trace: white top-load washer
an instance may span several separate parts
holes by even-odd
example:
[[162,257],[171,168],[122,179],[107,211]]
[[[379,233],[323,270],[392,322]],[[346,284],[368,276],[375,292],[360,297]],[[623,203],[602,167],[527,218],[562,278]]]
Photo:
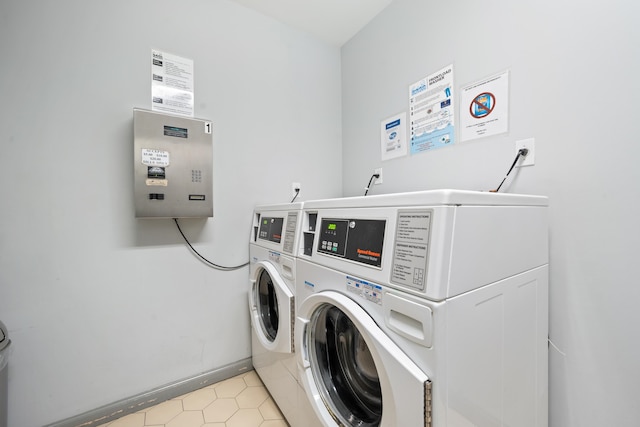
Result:
[[296,252],[300,238],[303,202],[296,203],[258,206],[254,209],[249,248],[250,260],[250,283],[249,302],[252,330],[252,359],[254,368],[284,415],[291,425],[295,425],[298,414],[298,400],[297,368],[294,356],[295,348],[294,344]]
[[547,427],[548,400],[547,357],[548,312],[548,234],[546,197],[451,190],[428,191],[306,202],[303,211],[303,230],[296,274],[296,335],[299,378],[311,409],[299,416],[313,417],[324,426],[441,427],[494,426]]

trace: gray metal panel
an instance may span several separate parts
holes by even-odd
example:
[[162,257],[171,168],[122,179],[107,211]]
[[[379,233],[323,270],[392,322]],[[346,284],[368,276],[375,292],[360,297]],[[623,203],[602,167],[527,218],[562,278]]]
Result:
[[[169,115],[142,109],[134,109],[134,184],[135,216],[139,218],[162,218],[213,217],[213,156],[211,122],[206,120]],[[155,176],[151,175],[149,168],[156,166],[160,172]],[[154,160],[148,153],[157,152],[159,160]]]

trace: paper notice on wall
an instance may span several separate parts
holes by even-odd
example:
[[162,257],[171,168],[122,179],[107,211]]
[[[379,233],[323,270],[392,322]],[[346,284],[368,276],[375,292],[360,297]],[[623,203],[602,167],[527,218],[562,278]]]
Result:
[[406,112],[386,119],[381,122],[381,160],[383,161],[407,155],[406,129]]
[[410,128],[410,139],[411,155],[422,152],[454,144],[454,110],[453,83],[453,65],[450,65],[413,84],[409,88],[409,94],[410,116],[409,120]]
[[194,87],[193,74],[194,67],[193,60],[181,57],[164,52],[152,50],[152,110],[168,113],[192,117],[194,116],[194,95],[193,91]]
[[509,71],[473,83],[461,89],[460,134],[461,141],[471,140],[501,133],[508,132],[509,98]]

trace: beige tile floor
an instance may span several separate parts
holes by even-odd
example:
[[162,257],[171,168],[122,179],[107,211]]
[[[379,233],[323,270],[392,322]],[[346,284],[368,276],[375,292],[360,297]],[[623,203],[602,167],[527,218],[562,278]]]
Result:
[[205,387],[201,389],[167,401],[102,425],[98,427],[283,427],[288,427],[287,423],[258,376],[254,370]]

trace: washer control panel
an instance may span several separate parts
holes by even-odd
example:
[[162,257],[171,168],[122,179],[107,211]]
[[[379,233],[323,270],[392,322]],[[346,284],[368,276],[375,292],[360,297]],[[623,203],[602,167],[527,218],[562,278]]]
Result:
[[386,221],[382,220],[368,219],[322,218],[318,241],[317,252],[329,255],[340,257],[356,262],[377,267],[381,267]]
[[282,238],[282,231],[284,222],[284,218],[280,217],[261,217],[261,219],[258,237],[260,239],[270,241],[276,243],[280,243]]

